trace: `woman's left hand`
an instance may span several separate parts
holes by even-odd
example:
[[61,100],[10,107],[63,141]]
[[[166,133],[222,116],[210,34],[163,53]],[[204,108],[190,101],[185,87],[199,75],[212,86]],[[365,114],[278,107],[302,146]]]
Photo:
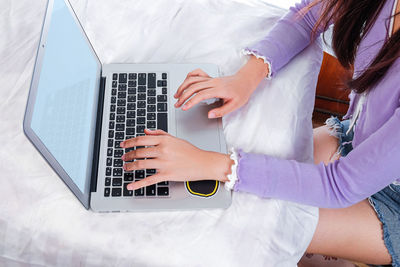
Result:
[[183,140],[172,136],[161,130],[152,131],[145,129],[146,136],[141,136],[124,141],[120,146],[123,148],[138,147],[144,147],[129,152],[123,155],[122,160],[127,161],[135,160],[136,161],[124,163],[124,169],[128,171],[148,169],[156,169],[157,173],[142,180],[132,183],[128,185],[128,190],[135,190],[139,188],[165,181],[185,181],[208,180],[214,180],[227,181],[226,175],[230,173],[230,169],[233,162],[228,155],[215,152],[206,151],[202,150]]

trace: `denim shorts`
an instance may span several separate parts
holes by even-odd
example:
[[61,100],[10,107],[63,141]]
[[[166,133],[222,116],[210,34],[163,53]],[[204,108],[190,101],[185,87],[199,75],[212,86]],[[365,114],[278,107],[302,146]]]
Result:
[[[396,267],[400,267],[400,184],[395,184],[393,183],[375,194],[368,198],[369,202],[374,209],[383,226],[383,234],[384,242],[392,258],[392,266]],[[339,144],[338,152],[343,158],[353,149],[352,144],[353,134],[354,136],[353,130],[349,131],[350,122],[349,120],[341,121],[337,118],[333,117],[326,121],[326,125],[331,128],[332,134],[338,138]]]

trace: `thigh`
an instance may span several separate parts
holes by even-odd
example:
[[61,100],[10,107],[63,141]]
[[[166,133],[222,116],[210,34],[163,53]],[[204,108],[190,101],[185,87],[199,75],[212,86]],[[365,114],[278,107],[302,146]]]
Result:
[[322,163],[327,164],[332,161],[337,159],[339,156],[337,153],[339,145],[338,138],[330,134],[330,129],[326,126],[320,126],[322,127],[315,128],[313,132],[313,136],[314,146],[313,144],[314,152],[314,163],[317,164]]
[[391,264],[391,257],[384,243],[382,225],[373,209],[367,200],[365,200],[357,204],[347,208],[337,209],[320,209],[320,213],[319,220],[316,231],[310,244],[306,252],[319,254],[372,264]]

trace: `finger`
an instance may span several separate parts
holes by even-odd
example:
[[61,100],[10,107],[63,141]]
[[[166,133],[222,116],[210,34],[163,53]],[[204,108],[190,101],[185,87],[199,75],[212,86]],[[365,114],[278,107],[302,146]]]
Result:
[[154,158],[158,156],[159,156],[158,149],[155,147],[149,147],[145,148],[142,148],[131,151],[123,155],[121,159],[124,161],[130,161],[134,159],[150,158]]
[[130,183],[127,187],[128,190],[135,190],[144,187],[159,183],[160,182],[164,181],[159,174],[155,174],[144,179],[133,183]]
[[208,113],[208,118],[210,118],[210,119],[222,117],[229,113],[233,111],[237,108],[236,104],[232,101],[227,101],[229,102],[225,102],[221,107],[213,109]]
[[215,89],[207,89],[198,93],[189,100],[187,102],[182,108],[183,110],[187,110],[191,108],[202,101],[207,100],[205,99],[216,98]]
[[159,166],[159,160],[155,159],[148,159],[144,160],[137,160],[133,162],[127,163],[126,163],[123,165],[123,169],[126,171],[140,170],[147,169],[157,169]]
[[126,140],[125,141],[120,143],[120,147],[123,148],[128,148],[138,146],[154,146],[159,144],[161,140],[160,139],[159,137],[155,136],[140,136],[138,137]]
[[182,93],[177,102],[176,104],[175,102],[175,107],[179,107],[185,103],[189,98],[200,91],[214,87],[210,79],[209,81],[205,82],[204,83],[201,88],[199,83],[197,87],[197,84],[191,86]]
[[191,76],[185,79],[185,80],[180,86],[177,90],[177,91],[174,96],[176,98],[180,97],[180,96],[182,93],[184,91],[190,86],[193,84],[211,79],[212,78],[207,77],[197,76]]
[[145,129],[144,131],[146,135],[168,135],[170,134],[164,131],[159,129],[155,130]]

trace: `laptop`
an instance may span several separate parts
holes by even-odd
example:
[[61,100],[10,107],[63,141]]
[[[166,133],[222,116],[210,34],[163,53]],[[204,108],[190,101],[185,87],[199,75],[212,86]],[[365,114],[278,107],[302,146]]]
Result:
[[218,66],[210,64],[108,64],[102,65],[86,35],[71,5],[68,0],[48,0],[44,21],[23,124],[25,134],[40,153],[86,209],[90,209],[96,212],[108,212],[226,208],[231,204],[231,193],[224,189],[218,181],[176,182],[166,182],[133,191],[127,190],[127,184],[155,174],[158,170],[152,169],[127,172],[123,170],[121,156],[130,150],[119,148],[119,142],[145,134],[144,129],[161,129],[173,135],[186,140],[205,150],[227,153],[221,120],[209,120],[206,113],[217,104],[200,104],[188,111],[184,111],[174,108],[175,101],[173,95],[188,73],[194,69],[201,68],[214,77],[218,76]]

